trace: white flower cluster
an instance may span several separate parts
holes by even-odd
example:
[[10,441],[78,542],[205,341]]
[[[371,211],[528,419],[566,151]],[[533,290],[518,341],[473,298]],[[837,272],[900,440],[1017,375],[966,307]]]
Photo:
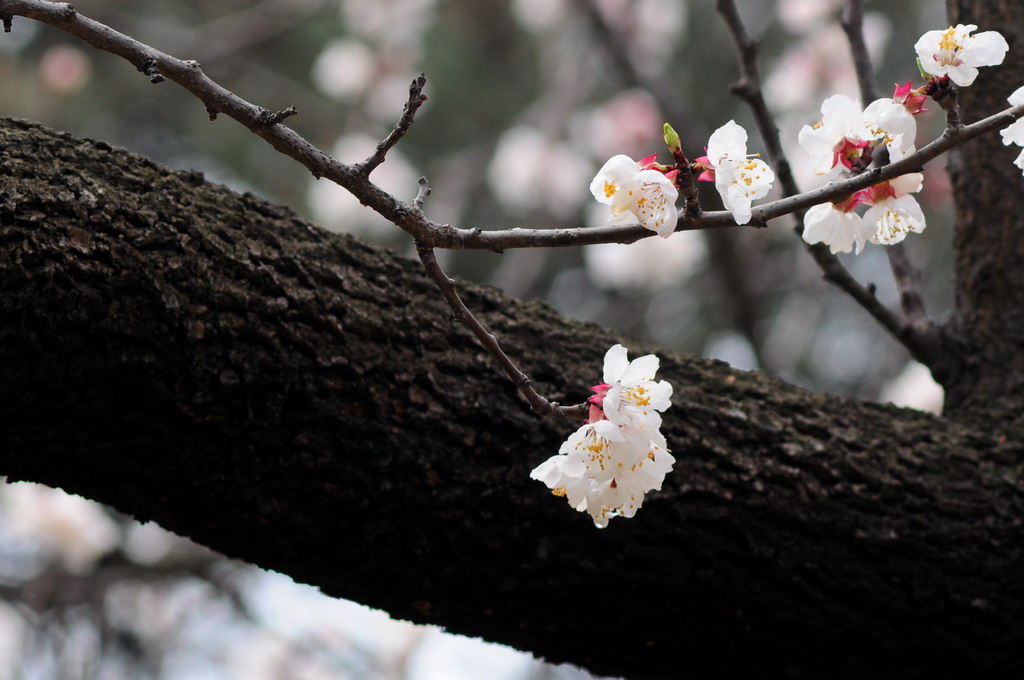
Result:
[[[862,111],[856,102],[842,95],[833,95],[822,104],[822,119],[813,126],[804,126],[799,133],[799,142],[810,157],[817,174],[860,173],[872,163],[872,150],[881,146],[887,149],[892,161],[898,161],[915,151],[916,122],[914,116],[924,111],[922,107],[929,85],[947,78],[960,86],[969,86],[978,75],[978,67],[1001,64],[1008,48],[1006,41],[998,32],[990,31],[972,35],[977,25],[958,25],[947,29],[927,32],[914,44],[921,72],[930,76],[929,83],[913,91],[909,83],[897,87],[893,97],[875,100]],[[899,243],[909,232],[922,232],[926,225],[921,207],[911,194],[922,190],[922,173],[910,173],[859,192],[840,202],[816,205],[805,213],[803,239],[809,243],[825,243],[833,253],[848,252],[855,247],[858,255],[867,241],[885,245]],[[1002,132],[1004,143],[1024,144],[1024,124],[1014,129],[1015,124]],[[1011,104],[1024,104],[1023,88],[1011,96]],[[862,217],[853,212],[860,203],[872,206]],[[1016,162],[1024,170],[1023,152]]]
[[633,218],[646,228],[665,238],[674,232],[676,225],[676,211],[674,206],[679,193],[666,174],[651,168],[653,158],[637,162],[624,155],[616,155],[607,161],[592,181],[590,188],[593,195],[601,203],[609,205],[612,213],[611,222],[623,222]]
[[616,344],[605,354],[603,382],[595,386],[588,421],[564,442],[558,453],[533,470],[530,477],[545,483],[556,496],[564,496],[575,510],[588,512],[597,527],[606,527],[612,517],[632,517],[641,506],[646,492],[661,489],[662,481],[674,462],[661,431],[661,412],[669,407],[672,388],[667,381],[653,381],[660,362],[655,355],[647,355],[628,362],[626,348]]
[[798,141],[810,157],[814,171],[818,174],[837,172],[843,167],[852,169],[865,160],[870,163],[870,149],[881,144],[888,149],[892,160],[897,161],[915,150],[916,122],[912,114],[905,106],[894,99],[884,98],[875,101],[862,111],[858,103],[843,95],[832,95],[821,106],[822,119],[813,126],[806,125],[800,130]]
[[[594,178],[590,188],[594,198],[612,208],[611,222],[621,222],[633,219],[665,239],[675,231],[677,214],[674,206],[679,194],[674,184],[679,170],[656,164],[654,155],[637,162],[624,155],[617,155],[608,160]],[[700,172],[699,180],[714,181],[725,206],[732,214],[737,224],[742,225],[751,221],[751,201],[764,197],[768,193],[775,178],[773,171],[764,161],[747,154],[747,132],[732,120],[713,133],[706,148],[707,155],[699,158],[692,167]]]
[[[878,99],[862,111],[855,101],[842,95],[833,95],[822,104],[822,120],[814,126],[804,126],[799,135],[799,143],[811,157],[816,172],[820,174],[865,168],[871,161],[871,150],[884,144],[893,160],[897,161],[915,150],[916,122],[912,114],[920,111],[921,97],[910,96],[909,85],[897,88],[893,99]],[[826,243],[833,253],[850,251],[856,243],[856,254],[860,253],[867,241],[882,244],[892,244],[903,240],[909,232],[921,232],[925,227],[925,219],[917,200],[908,194],[921,191],[923,174],[912,173],[859,192],[839,203],[825,203],[814,206],[805,214],[803,237],[808,243]],[[861,203],[873,206],[862,217],[853,212]]]
[[[922,188],[923,178],[922,173],[909,173],[893,180],[881,183],[854,195],[845,201],[836,204],[826,203],[814,206],[805,213],[803,239],[809,243],[824,243],[828,245],[832,253],[847,252],[856,244],[856,254],[860,253],[867,241],[878,244],[889,245],[901,242],[909,232],[921,233],[926,226],[924,214],[916,199],[909,194],[918,192]],[[873,206],[861,217],[852,211],[861,203]]]
[[[884,148],[894,163],[914,153],[917,128],[915,116],[926,111],[921,105],[950,81],[961,87],[973,84],[981,67],[1002,64],[1009,45],[996,30],[973,34],[978,26],[957,24],[946,29],[926,32],[914,45],[920,70],[928,82],[913,90],[910,83],[897,87],[892,98],[879,98],[862,109],[858,102],[839,94],[827,98],[821,107],[821,119],[813,125],[804,125],[797,139],[809,156],[815,173],[834,177],[844,173],[861,173],[873,163],[875,149]],[[901,241],[911,232],[922,232],[927,224],[920,206],[911,194],[922,190],[923,174],[911,173],[854,194],[840,202],[815,205],[805,214],[803,236],[808,243],[825,243],[833,253],[854,250],[859,254],[868,241],[889,246]],[[675,230],[678,173],[687,171],[677,135],[666,124],[666,141],[678,165],[666,167],[657,163],[654,155],[637,162],[624,155],[613,156],[601,169],[589,187],[596,200],[611,207],[613,221],[636,219],[640,224],[666,238]],[[751,202],[767,195],[775,178],[772,169],[761,159],[747,154],[747,132],[731,120],[712,134],[704,155],[688,166],[690,171],[699,173],[698,180],[712,181],[737,224],[748,224],[752,218]],[[1024,146],[1024,117],[1002,131],[1004,143]],[[1008,98],[1013,106],[1024,106],[1024,86]],[[862,217],[853,211],[861,204],[871,206]],[[1014,163],[1024,171],[1024,150]]]

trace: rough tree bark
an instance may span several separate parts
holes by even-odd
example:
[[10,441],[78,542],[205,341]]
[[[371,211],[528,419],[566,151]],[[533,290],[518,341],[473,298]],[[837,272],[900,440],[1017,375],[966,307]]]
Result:
[[[617,520],[603,532],[527,477],[528,470],[553,453],[572,425],[538,420],[450,314],[417,264],[304,223],[285,209],[207,183],[197,174],[169,172],[138,156],[9,120],[0,126],[0,391],[0,474],[65,488],[164,526],[225,553],[414,621],[428,622],[628,678],[1019,677],[1024,670],[1024,561],[1022,546],[1021,422],[1004,410],[936,416],[805,392],[759,373],[736,372],[721,363],[663,355],[663,375],[678,387],[664,429],[679,463],[635,520]],[[463,284],[468,301],[549,396],[582,401],[614,336],[597,327],[567,321],[540,305],[512,300],[491,289]]]
[[[1021,172],[1012,163],[1018,147],[1004,148],[996,134],[975,139],[951,153],[949,165],[957,207],[954,245],[956,252],[956,312],[946,327],[962,358],[960,369],[947,384],[947,406],[954,408],[979,406],[986,409],[1001,404],[1006,408],[1019,410],[1024,393],[1024,282],[1021,195]],[[1000,68],[983,69],[974,85],[959,92],[965,123],[973,122],[1005,107],[1006,97],[1024,83],[1024,3],[999,0],[946,0],[950,23],[977,24],[980,30],[1000,30],[1011,46]]]

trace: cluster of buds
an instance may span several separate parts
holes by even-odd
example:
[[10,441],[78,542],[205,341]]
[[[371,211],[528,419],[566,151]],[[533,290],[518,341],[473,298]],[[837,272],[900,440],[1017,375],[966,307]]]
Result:
[[628,362],[626,348],[615,344],[605,355],[602,382],[592,388],[595,394],[591,397],[587,421],[562,444],[558,453],[533,470],[530,477],[546,483],[554,495],[565,497],[575,510],[588,512],[598,527],[605,527],[613,516],[632,517],[641,506],[647,492],[660,489],[665,475],[671,470],[674,460],[660,431],[662,411],[669,407],[673,387],[666,381],[653,381],[660,364],[657,356],[647,355]]

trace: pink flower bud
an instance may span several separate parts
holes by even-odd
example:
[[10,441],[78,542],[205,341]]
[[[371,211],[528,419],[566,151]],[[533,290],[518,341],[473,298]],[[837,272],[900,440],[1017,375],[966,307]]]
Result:
[[923,103],[927,100],[927,95],[923,94],[924,87],[912,91],[910,80],[904,85],[896,84],[893,99],[896,102],[903,105],[911,115],[916,115],[929,111],[923,107]]

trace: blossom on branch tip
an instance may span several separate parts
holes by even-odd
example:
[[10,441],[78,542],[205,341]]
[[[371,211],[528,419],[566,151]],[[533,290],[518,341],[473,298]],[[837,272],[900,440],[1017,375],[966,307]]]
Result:
[[764,197],[770,190],[775,177],[774,172],[763,160],[747,155],[747,131],[731,120],[711,134],[706,151],[706,155],[695,160],[705,169],[697,179],[707,181],[713,180],[727,210],[731,212],[738,225],[748,224],[752,216],[751,201]]
[[644,227],[666,238],[674,232],[677,221],[677,212],[675,208],[678,192],[671,179],[661,172],[652,168],[654,156],[636,162],[624,155],[616,155],[607,161],[591,182],[590,189],[596,200],[611,207],[611,222],[624,222],[634,218]]
[[937,77],[947,76],[960,87],[972,85],[979,72],[977,67],[997,65],[1002,63],[1009,46],[1004,37],[996,31],[986,31],[975,35],[971,35],[978,27],[972,24],[965,25],[959,24],[943,30],[928,31],[918,40],[914,47],[917,53],[920,66],[924,73]]

